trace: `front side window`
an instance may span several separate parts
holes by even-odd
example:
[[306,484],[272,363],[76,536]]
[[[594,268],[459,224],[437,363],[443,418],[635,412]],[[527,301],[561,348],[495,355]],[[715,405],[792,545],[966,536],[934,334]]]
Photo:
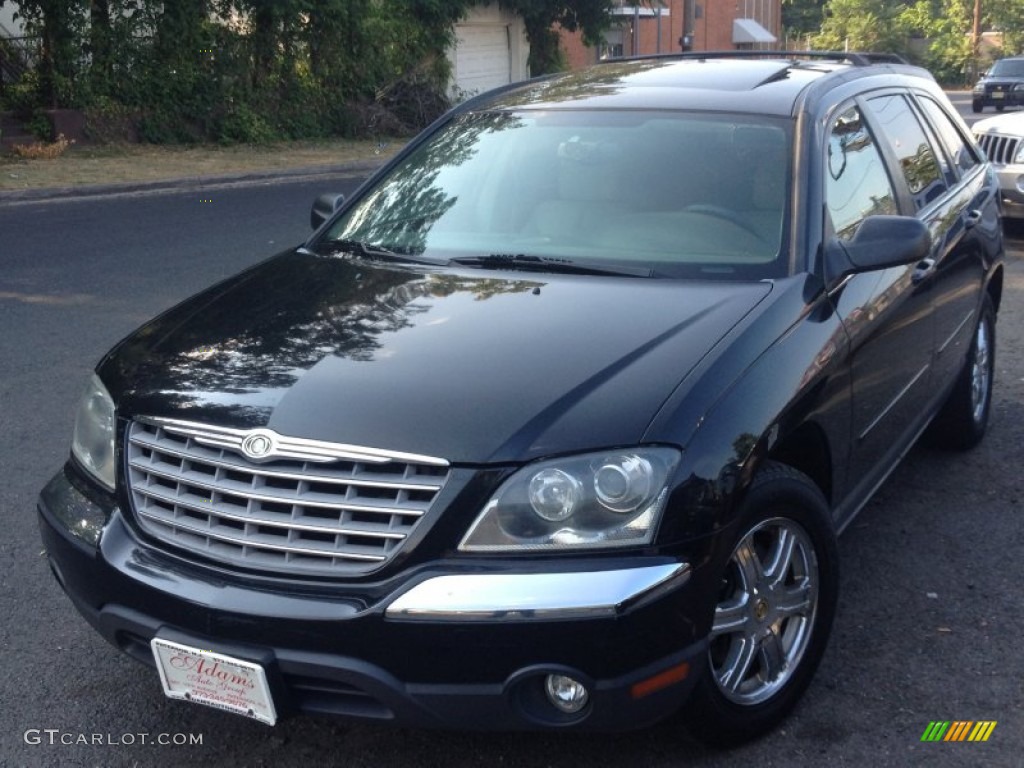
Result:
[[882,157],[857,108],[851,107],[840,115],[834,122],[828,138],[825,182],[826,204],[836,235],[843,239],[852,239],[862,221],[870,215],[898,213],[895,195]]
[[791,122],[760,117],[659,112],[566,110],[471,113],[459,117],[430,138],[371,189],[329,229],[321,242],[346,241],[442,261],[497,255],[648,267],[658,276],[718,279],[758,279],[785,274],[786,259],[780,258],[789,195]]
[[866,103],[878,123],[883,136],[895,153],[917,210],[921,209],[944,193],[947,187],[934,151],[924,130],[905,98],[899,94],[872,98]]
[[939,137],[957,169],[962,174],[977,166],[979,161],[973,148],[947,114],[935,101],[928,97],[920,96],[918,100],[934,126]]

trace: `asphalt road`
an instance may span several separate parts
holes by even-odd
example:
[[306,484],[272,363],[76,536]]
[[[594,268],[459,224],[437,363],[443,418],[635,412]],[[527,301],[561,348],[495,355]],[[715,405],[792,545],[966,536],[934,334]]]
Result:
[[[998,327],[999,349],[991,432],[980,447],[963,456],[916,448],[841,539],[841,599],[832,640],[816,679],[793,717],[768,738],[725,754],[708,751],[669,724],[641,733],[605,737],[538,734],[491,735],[414,731],[307,718],[288,720],[271,729],[224,713],[163,699],[156,674],[110,648],[81,620],[48,572],[35,526],[35,494],[66,458],[75,403],[91,368],[103,352],[139,323],[196,290],[300,240],[307,230],[309,202],[320,191],[346,191],[354,180],[323,181],[0,206],[0,478],[0,512],[5,533],[0,546],[0,766],[177,766],[187,762],[231,766],[446,766],[790,766],[1024,766],[1024,620],[1021,595],[1024,493],[1024,240],[1020,229],[1009,256],[1005,297]],[[931,720],[996,720],[998,724],[987,743],[921,743],[921,735]],[[202,744],[154,745],[163,736]]]

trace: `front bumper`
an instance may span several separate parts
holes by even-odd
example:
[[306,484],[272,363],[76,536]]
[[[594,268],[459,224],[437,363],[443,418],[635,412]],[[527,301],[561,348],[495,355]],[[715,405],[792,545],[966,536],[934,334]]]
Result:
[[1024,91],[1020,90],[1013,90],[1011,86],[1006,86],[1001,89],[988,88],[985,92],[972,91],[972,101],[982,106],[1005,106],[1010,107],[1024,105]]
[[1010,164],[1012,165],[994,166],[998,176],[1000,189],[1002,215],[1007,218],[1024,218],[1024,164]]
[[[689,566],[666,557],[622,557],[566,561],[498,561],[473,558],[435,563],[378,583],[342,584],[246,576],[201,565],[149,547],[138,538],[117,509],[101,510],[102,503],[72,483],[65,469],[42,491],[38,507],[41,532],[54,574],[78,610],[110,643],[152,667],[149,641],[156,636],[263,664],[278,711],[319,713],[401,723],[417,727],[500,730],[551,728],[621,730],[646,726],[678,710],[703,667],[707,646],[692,618],[710,610],[698,598]],[[542,692],[548,674],[566,674],[586,684],[591,697],[584,711],[570,716],[553,708]],[[69,530],[68,521],[110,513],[97,549]]]

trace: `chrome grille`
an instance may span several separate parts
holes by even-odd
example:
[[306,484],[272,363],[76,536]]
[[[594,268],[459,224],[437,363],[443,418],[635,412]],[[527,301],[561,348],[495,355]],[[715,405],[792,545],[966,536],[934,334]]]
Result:
[[976,135],[978,143],[989,160],[993,163],[999,165],[1005,165],[1012,164],[1016,155],[1020,140],[1019,137],[1003,136],[1004,135],[983,133]]
[[144,531],[169,544],[234,565],[292,573],[351,574],[370,572],[392,559],[434,501],[450,475],[446,461],[418,456],[419,461],[389,458],[387,453],[364,448],[368,460],[333,460],[282,459],[257,463],[212,442],[224,429],[162,419],[133,421],[128,430],[127,449],[128,485],[136,519]]

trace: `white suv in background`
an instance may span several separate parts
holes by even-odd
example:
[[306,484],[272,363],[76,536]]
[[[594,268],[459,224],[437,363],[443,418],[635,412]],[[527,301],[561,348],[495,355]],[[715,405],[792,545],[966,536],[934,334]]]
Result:
[[1003,215],[1007,218],[1024,219],[1024,110],[999,115],[977,121],[972,127],[978,143],[988,157],[999,176]]

